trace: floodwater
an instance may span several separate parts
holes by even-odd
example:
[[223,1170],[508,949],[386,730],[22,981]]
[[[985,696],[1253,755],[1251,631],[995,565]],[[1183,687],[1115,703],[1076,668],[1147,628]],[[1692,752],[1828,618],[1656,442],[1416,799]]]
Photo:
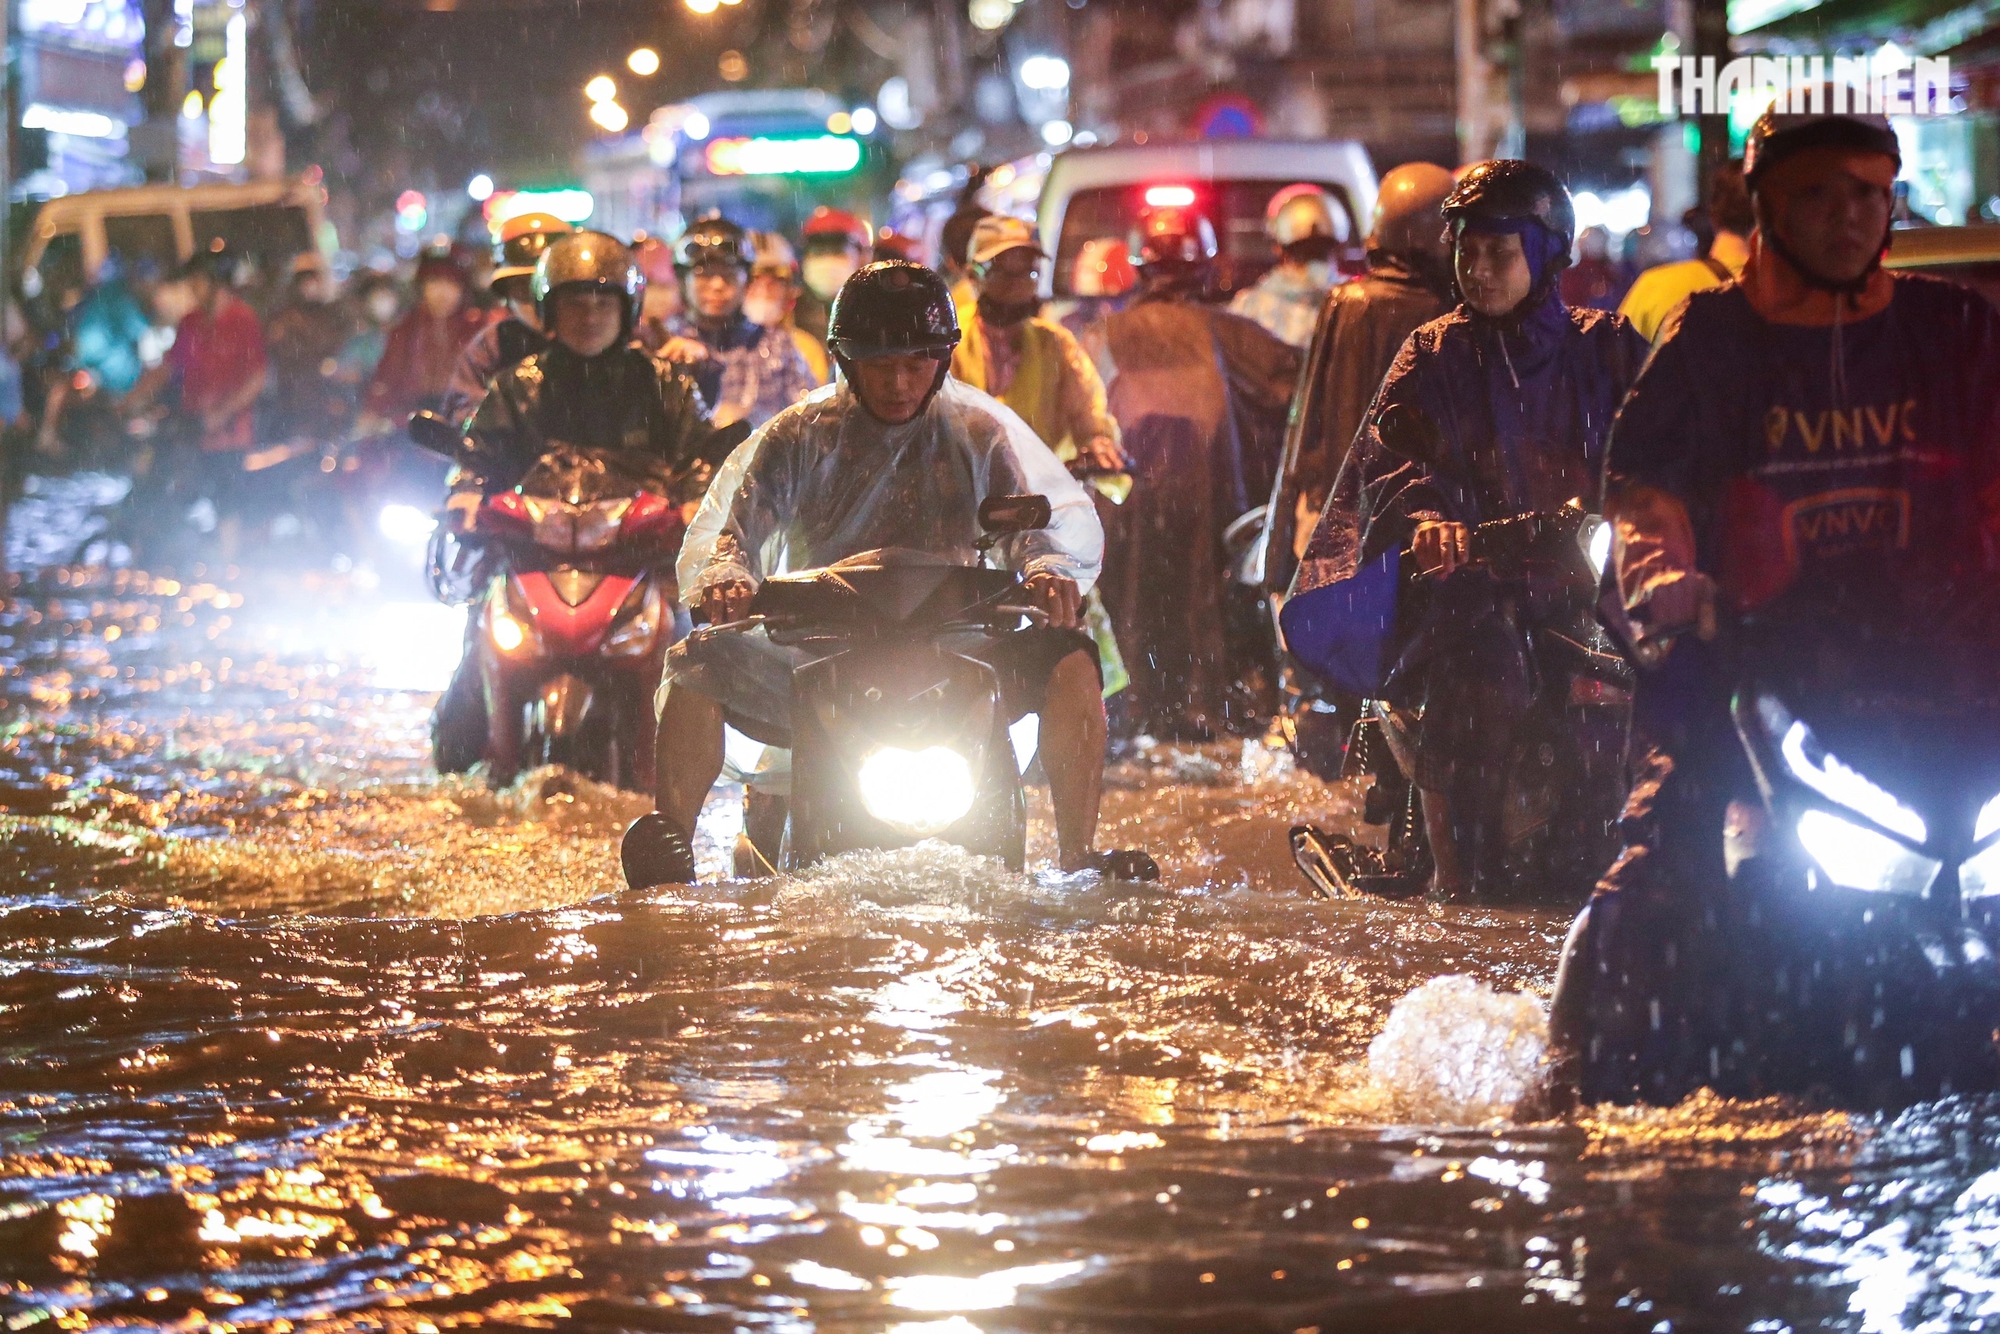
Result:
[[[1283,832],[1295,819],[1351,820],[1356,794],[1266,769],[1267,755],[1160,747],[1115,772],[1105,841],[1152,847],[1168,869],[1158,888],[1011,875],[942,848],[840,860],[807,877],[628,895],[616,875],[615,834],[644,804],[552,772],[505,791],[438,779],[426,769],[426,695],[455,648],[449,617],[357,574],[53,569],[18,586],[0,629],[0,1312],[7,1330],[137,1325],[190,1329],[923,1331],[1944,1330],[2000,1325],[2000,1137],[1984,1104],[1947,1101],[1891,1119],[1696,1099],[1678,1108],[1515,1122],[1509,1106],[1533,1070],[1563,914],[1310,902],[1290,869]],[[701,852],[711,875],[726,863],[735,807],[713,803]]]

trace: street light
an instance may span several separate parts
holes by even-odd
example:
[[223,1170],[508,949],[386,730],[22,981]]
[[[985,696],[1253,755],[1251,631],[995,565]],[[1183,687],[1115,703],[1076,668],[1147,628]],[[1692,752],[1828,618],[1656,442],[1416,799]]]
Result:
[[658,53],[650,48],[640,47],[629,54],[626,64],[633,73],[642,77],[650,77],[658,72],[661,62]]
[[599,75],[588,81],[584,89],[585,94],[592,102],[601,104],[613,101],[617,95],[616,83],[608,75]]
[[589,114],[592,121],[608,132],[616,133],[624,130],[630,121],[628,115],[622,107],[614,101],[606,100],[593,103]]
[[1026,58],[1021,64],[1019,74],[1024,87],[1040,91],[1055,91],[1067,88],[1070,82],[1070,69],[1066,61],[1059,57],[1050,55],[1037,55]]
[[719,0],[683,0],[689,11],[698,15],[705,15],[714,13],[719,6]]
[[491,197],[495,189],[495,183],[489,174],[479,172],[468,183],[466,189],[468,197],[475,202],[483,202]]

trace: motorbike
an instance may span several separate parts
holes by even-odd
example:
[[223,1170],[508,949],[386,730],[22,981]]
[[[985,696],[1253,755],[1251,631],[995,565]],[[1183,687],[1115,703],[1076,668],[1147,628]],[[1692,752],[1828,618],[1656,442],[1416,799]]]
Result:
[[1687,913],[1669,922],[1586,909],[1573,934],[1556,1000],[1557,1024],[1580,1055],[1580,1091],[1592,1100],[1672,1102],[1702,1084],[1729,1098],[1817,1092],[1844,1107],[1894,1107],[1947,1094],[2000,1088],[2000,680],[1992,665],[2000,645],[2000,601],[1993,594],[1939,597],[1916,609],[1903,589],[1863,598],[1797,598],[1723,626],[1711,650],[1730,689],[1730,715],[1755,796],[1730,803],[1710,883],[1685,886]]
[[[440,526],[432,539],[429,564],[432,589],[444,601],[469,602],[468,656],[433,719],[433,753],[440,772],[461,771],[484,758],[499,780],[526,766],[559,764],[598,781],[628,789],[651,790],[654,731],[651,702],[665,652],[681,624],[671,569],[684,526],[681,507],[661,482],[614,455],[556,444],[531,467],[519,485],[485,498],[463,537]],[[460,433],[441,418],[421,413],[411,420],[412,439],[434,452],[456,458]]]
[[[1628,788],[1627,743],[1634,672],[1596,617],[1597,587],[1610,549],[1611,531],[1574,501],[1559,510],[1519,514],[1475,525],[1469,536],[1467,559],[1490,575],[1501,615],[1518,637],[1529,676],[1530,703],[1512,722],[1500,787],[1500,898],[1580,903],[1617,851],[1616,822]],[[1412,897],[1428,889],[1434,865],[1417,792],[1396,755],[1396,731],[1379,702],[1370,701],[1353,724],[1343,753],[1341,777],[1369,779],[1362,820],[1386,828],[1386,847],[1379,851],[1308,824],[1290,830],[1294,859],[1316,897]],[[1407,456],[1435,459],[1425,423],[1407,419],[1383,424],[1384,441]],[[1420,576],[1410,551],[1401,554],[1397,578],[1407,582]]]
[[[793,672],[790,810],[778,860],[784,869],[800,869],[839,851],[902,847],[935,837],[1020,870],[1025,864],[1026,805],[998,674],[954,643],[968,634],[996,634],[1047,621],[1044,613],[1026,603],[1019,576],[1008,570],[940,563],[925,553],[888,549],[861,554],[825,568],[772,576],[761,584],[743,621],[695,631],[696,635],[736,634],[760,627],[775,643],[806,649],[810,659]],[[1046,527],[1052,514],[1046,497],[1028,495],[989,498],[979,509],[982,554],[1006,535]]]

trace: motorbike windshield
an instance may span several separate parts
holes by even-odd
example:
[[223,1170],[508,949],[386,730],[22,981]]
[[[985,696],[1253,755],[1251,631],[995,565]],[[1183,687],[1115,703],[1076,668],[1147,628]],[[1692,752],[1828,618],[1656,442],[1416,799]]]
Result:
[[950,377],[928,407],[910,422],[889,427],[865,412],[844,384],[829,385],[774,419],[733,452],[710,486],[683,544],[678,570],[683,599],[693,607],[706,588],[740,578],[757,584],[769,575],[822,566],[877,548],[911,548],[957,564],[977,564],[978,508],[990,496],[1035,493],[1048,497],[1053,515],[1046,529],[1006,536],[994,550],[1005,567],[1027,574],[1046,571],[1069,577],[1087,591],[1100,571],[1104,536],[1090,496],[1020,418],[988,396]]

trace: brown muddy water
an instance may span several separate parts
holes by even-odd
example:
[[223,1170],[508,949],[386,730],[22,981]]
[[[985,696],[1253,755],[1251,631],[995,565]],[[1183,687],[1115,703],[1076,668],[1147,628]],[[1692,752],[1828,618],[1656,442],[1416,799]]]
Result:
[[[1160,852],[1167,880],[1146,890],[1003,872],[942,848],[839,860],[806,877],[628,895],[616,875],[615,834],[643,805],[553,773],[497,793],[427,771],[426,694],[456,649],[448,619],[350,575],[52,570],[17,587],[0,632],[0,1319],[9,1331],[136,1326],[222,1331],[523,1329],[852,1331],[1847,1330],[1975,1330],[2000,1318],[2000,1138],[1983,1103],[1948,1101],[1885,1120],[1720,1101],[1517,1124],[1508,1107],[1533,1074],[1563,914],[1309,902],[1283,849],[1290,822],[1350,820],[1356,794],[1245,764],[1234,751],[1159,748],[1115,773],[1106,840]],[[736,814],[727,793],[711,807],[703,862],[720,871]]]

